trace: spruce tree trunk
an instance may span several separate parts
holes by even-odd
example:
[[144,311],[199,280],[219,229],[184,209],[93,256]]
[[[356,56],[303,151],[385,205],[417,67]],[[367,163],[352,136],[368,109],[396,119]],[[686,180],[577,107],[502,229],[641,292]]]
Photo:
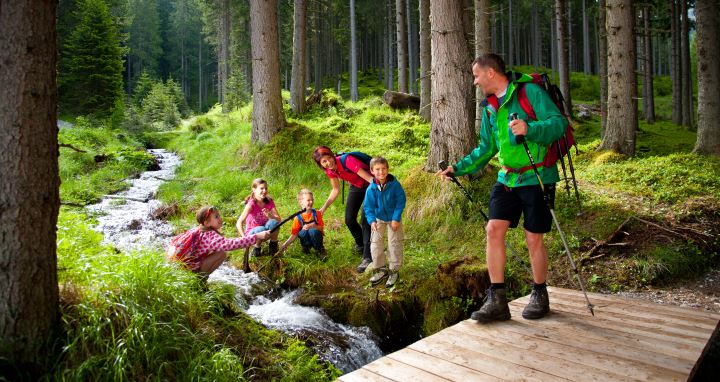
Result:
[[277,16],[277,0],[250,0],[253,80],[253,111],[251,141],[255,143],[265,144],[270,142],[273,136],[285,126],[285,122],[282,108],[278,43]]
[[[321,29],[321,14],[318,10],[314,16],[315,21],[314,44],[315,49],[314,76],[314,92],[319,92],[322,88],[322,78],[323,74],[322,70],[321,47],[320,43]],[[320,4],[318,7],[322,7]]]
[[565,0],[555,0],[556,33],[557,51],[558,60],[557,60],[559,76],[560,88],[564,98],[566,111],[569,115],[572,115],[572,105],[570,91],[568,51],[567,36],[565,13]]
[[541,65],[542,67],[542,38],[539,24],[540,24],[537,4],[537,0],[533,0],[532,5],[532,39],[533,63],[536,73]]
[[654,102],[653,73],[653,59],[650,29],[650,18],[649,6],[645,5],[642,11],[643,15],[644,33],[644,61],[643,59],[644,83],[643,87],[644,95],[643,94],[644,101],[644,111],[646,122],[652,125],[655,121]]
[[420,84],[420,115],[426,121],[431,121],[431,109],[430,105],[431,99],[431,35],[430,30],[431,26],[429,17],[430,15],[430,0],[419,0],[420,28],[420,71],[421,77]]
[[513,6],[512,8],[513,3],[512,0],[507,0],[508,8],[507,14],[508,18],[508,45],[507,60],[506,64],[511,71],[515,63],[514,62],[515,50],[514,43],[514,39],[515,33],[513,33]]
[[56,227],[59,208],[59,188],[56,67],[56,19],[57,1],[15,0],[0,0],[0,82],[3,90],[0,94],[0,158],[0,267],[0,355],[4,365],[35,373],[37,364],[47,364],[48,351],[59,322],[56,246]]
[[690,45],[689,32],[688,9],[686,1],[681,1],[681,28],[680,32],[681,46],[681,59],[682,63],[681,67],[682,105],[682,125],[688,127],[692,127],[693,123],[693,111],[692,84],[690,62]]
[[[491,51],[490,46],[490,37],[489,14],[489,0],[474,0],[474,7],[475,16],[474,25],[475,45],[474,49],[475,57],[478,57]],[[479,133],[479,128],[481,120],[481,113],[482,109],[481,102],[485,96],[479,87],[475,87],[475,106],[475,120],[474,124],[476,137]]]
[[720,14],[717,6],[713,0],[696,0],[697,41],[698,110],[698,123],[697,140],[695,145],[694,152],[700,154],[720,156],[720,105],[720,25],[718,21]]
[[608,119],[605,133],[598,150],[612,150],[628,156],[633,156],[635,151],[635,137],[637,125],[637,120],[635,60],[634,11],[631,0],[607,0],[608,58]]
[[405,0],[396,0],[396,16],[397,52],[398,74],[398,92],[408,93],[408,80],[407,76],[408,60],[408,50],[406,25],[405,6]]
[[672,59],[670,71],[672,86],[672,122],[679,125],[682,124],[682,105],[683,101],[681,80],[682,66],[680,58],[680,39],[679,16],[679,6],[675,0],[670,0],[670,4],[671,14],[670,18],[671,30],[671,53]]
[[292,67],[290,93],[290,102],[293,112],[297,114],[302,114],[305,110],[305,96],[306,42],[306,16],[307,4],[305,0],[295,0],[294,5],[294,19],[293,46]]
[[582,0],[582,11],[583,33],[583,68],[585,74],[590,74],[591,72],[590,42],[589,20],[586,9],[586,4],[585,0]]
[[430,136],[430,150],[425,168],[428,171],[436,171],[438,161],[443,160],[453,163],[467,155],[476,145],[477,140],[474,134],[474,124],[470,117],[470,112],[475,110],[472,101],[472,78],[468,61],[467,43],[462,22],[462,0],[439,0],[431,2],[430,7],[433,32],[431,36],[432,64],[432,120]]
[[223,111],[228,111],[225,106],[227,82],[230,75],[230,42],[231,20],[229,0],[220,0],[220,14],[218,18],[218,30],[219,34],[218,39],[218,81],[217,85],[218,89],[218,100],[223,106]]
[[607,41],[607,34],[606,19],[607,13],[606,4],[606,0],[599,0],[598,14],[599,22],[599,34],[598,38],[599,42],[599,71],[598,69],[600,84],[600,98],[601,120],[601,132],[600,137],[603,138],[607,122],[607,111],[608,89],[607,67],[608,65],[607,54],[608,50]]
[[350,59],[350,97],[353,102],[357,102],[358,98],[357,65],[357,50],[356,27],[356,23],[355,0],[350,0],[350,30],[351,34]]
[[416,33],[415,33],[412,10],[411,6],[412,0],[405,0],[406,10],[406,17],[408,49],[408,70],[409,76],[408,91],[412,94],[417,94],[417,82],[416,47]]

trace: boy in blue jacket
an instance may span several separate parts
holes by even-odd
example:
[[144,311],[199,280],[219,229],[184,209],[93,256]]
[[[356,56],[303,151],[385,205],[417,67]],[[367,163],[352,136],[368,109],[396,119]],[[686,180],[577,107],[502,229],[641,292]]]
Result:
[[[403,263],[403,248],[404,234],[401,222],[401,216],[406,204],[405,192],[397,179],[392,175],[388,173],[389,169],[388,161],[382,157],[376,157],[371,160],[369,167],[374,178],[367,190],[364,201],[364,211],[371,228],[371,241],[370,246],[373,265],[376,271],[370,279],[372,285],[377,285],[387,277],[385,286],[391,288],[398,280],[398,272]],[[388,236],[388,256],[386,260],[384,244],[384,235]],[[389,260],[389,268],[386,266]]]

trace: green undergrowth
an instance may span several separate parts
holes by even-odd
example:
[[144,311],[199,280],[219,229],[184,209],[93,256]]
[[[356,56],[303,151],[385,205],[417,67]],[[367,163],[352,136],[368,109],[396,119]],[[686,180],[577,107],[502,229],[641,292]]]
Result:
[[145,146],[140,139],[120,130],[108,128],[101,124],[79,117],[73,127],[60,129],[58,139],[61,145],[59,159],[61,183],[60,190],[60,196],[63,203],[74,205],[84,205],[96,202],[104,195],[116,192],[128,187],[125,179],[148,169],[155,163],[154,158],[144,150]]
[[249,380],[322,381],[335,379],[340,373],[333,367],[324,365],[301,341],[264,328],[235,306],[235,290],[231,286],[214,284],[206,291],[199,279],[189,272],[167,265],[160,254],[147,252],[121,253],[101,243],[102,235],[92,230],[84,214],[63,211],[60,216],[58,235],[58,264],[61,289],[61,310],[64,331],[60,356],[46,380],[201,380],[228,381]]

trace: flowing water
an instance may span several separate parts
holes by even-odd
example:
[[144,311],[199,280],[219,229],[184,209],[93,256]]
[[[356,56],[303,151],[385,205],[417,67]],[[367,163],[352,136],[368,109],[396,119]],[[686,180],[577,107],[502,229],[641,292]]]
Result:
[[[329,362],[345,373],[356,369],[382,356],[375,337],[367,327],[357,328],[333,322],[321,309],[297,305],[293,303],[302,290],[278,291],[273,285],[255,273],[247,273],[225,263],[209,277],[210,282],[222,282],[232,284],[236,289],[236,304],[241,307],[252,317],[264,325],[299,337],[306,341],[322,360]],[[104,234],[105,241],[122,250],[128,251],[144,249],[162,249],[172,237],[173,228],[167,221],[154,219],[151,214],[162,204],[155,197],[158,189],[163,182],[174,177],[174,171],[181,161],[176,155],[165,150],[149,150],[158,160],[160,170],[145,172],[135,179],[131,179],[132,186],[127,190],[103,199],[100,203],[86,207],[97,215],[98,224],[96,229]]]

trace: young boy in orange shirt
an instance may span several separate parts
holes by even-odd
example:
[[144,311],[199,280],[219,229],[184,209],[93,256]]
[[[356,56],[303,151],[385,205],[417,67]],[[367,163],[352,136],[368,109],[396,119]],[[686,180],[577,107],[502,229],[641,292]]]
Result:
[[323,244],[324,226],[321,212],[313,208],[314,198],[312,192],[307,189],[301,189],[297,195],[297,199],[300,206],[305,211],[293,220],[291,231],[291,235],[278,251],[278,253],[284,252],[295,239],[299,237],[302,247],[304,253],[309,253],[311,248],[314,248],[318,253],[321,259],[325,260],[327,254]]

